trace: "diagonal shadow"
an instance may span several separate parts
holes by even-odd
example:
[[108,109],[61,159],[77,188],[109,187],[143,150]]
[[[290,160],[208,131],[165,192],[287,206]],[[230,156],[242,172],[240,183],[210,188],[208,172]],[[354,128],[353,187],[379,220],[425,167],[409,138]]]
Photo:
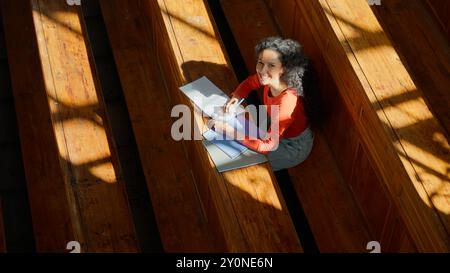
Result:
[[174,19],[179,22],[188,27],[196,32],[200,33],[205,36],[211,39],[216,39],[216,38],[213,33],[208,32],[204,29],[200,28],[201,25],[205,23],[208,18],[196,17],[192,17],[190,22],[184,19],[177,15],[175,15],[165,10],[161,10],[161,12],[167,16],[170,20]]
[[56,123],[62,123],[73,120],[81,120],[90,122],[101,128],[104,128],[104,114],[99,104],[91,104],[82,106],[78,106],[74,107],[66,103],[61,102],[51,95],[47,94],[48,99],[49,97],[50,103],[56,104],[58,108],[58,111],[52,113],[52,120]]
[[[61,10],[57,10],[59,9],[55,7],[60,7],[56,0],[52,0],[48,1],[43,0],[31,0],[31,4],[34,12],[38,12],[39,16],[43,16],[47,19],[69,31],[73,34],[77,35],[77,37],[83,37],[82,32],[73,28],[67,23],[64,22],[64,13],[62,12],[67,12],[67,9]],[[80,8],[74,5],[73,7],[68,6],[67,8],[71,10],[71,12],[75,12],[80,14]],[[62,14],[54,14],[55,10],[60,12]],[[40,1],[45,1],[45,4],[46,5],[42,5]],[[51,4],[51,11],[47,9]],[[53,3],[57,5],[52,5]],[[89,1],[91,0],[86,0]]]
[[[429,153],[442,161],[447,162],[449,152],[448,147],[442,143],[439,143],[433,140],[434,134],[439,132],[433,132],[430,128],[434,127],[430,125],[431,120],[427,117],[421,120],[417,117],[412,116],[412,114],[401,109],[398,105],[407,102],[411,102],[424,96],[417,90],[410,90],[402,94],[387,98],[373,104],[374,110],[386,110],[386,107],[391,106],[395,108],[403,114],[405,119],[413,120],[416,122],[400,127],[395,127],[396,134],[400,141],[404,140],[420,149]],[[378,43],[379,40],[387,41],[386,36],[383,30],[379,32],[374,32],[357,25],[357,24],[346,19],[332,11],[330,7],[323,6],[325,13],[347,26],[353,29],[358,36],[356,37],[347,37],[345,42],[351,44],[351,47],[345,47],[347,51],[350,48],[352,52],[359,51],[363,49],[373,48],[381,46],[386,46],[393,47],[390,44]],[[428,173],[440,180],[447,182],[449,178],[439,170],[424,166]],[[427,145],[427,141],[422,142],[421,139],[432,140],[439,146],[431,147]],[[427,135],[417,136],[416,132],[422,132]],[[386,124],[387,127],[391,127],[391,124]]]
[[353,37],[346,37],[344,41],[340,41],[353,45],[351,46],[345,47],[346,52],[348,53],[356,51],[372,50],[378,47],[386,46],[390,46],[389,44],[381,41],[385,41],[384,36],[385,38],[384,32],[381,30],[376,32],[366,29],[347,19],[335,13],[327,6],[322,6],[325,13],[329,16],[335,19],[344,24],[348,27],[352,28],[357,35]]

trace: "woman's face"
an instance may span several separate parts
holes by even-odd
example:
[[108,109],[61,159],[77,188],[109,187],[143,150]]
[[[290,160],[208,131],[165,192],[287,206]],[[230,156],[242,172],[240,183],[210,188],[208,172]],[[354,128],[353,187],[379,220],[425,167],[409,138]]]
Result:
[[259,55],[258,60],[256,65],[256,69],[259,80],[262,85],[266,85],[277,86],[280,84],[280,78],[284,70],[281,62],[279,58],[279,53],[273,50],[269,49],[264,49]]

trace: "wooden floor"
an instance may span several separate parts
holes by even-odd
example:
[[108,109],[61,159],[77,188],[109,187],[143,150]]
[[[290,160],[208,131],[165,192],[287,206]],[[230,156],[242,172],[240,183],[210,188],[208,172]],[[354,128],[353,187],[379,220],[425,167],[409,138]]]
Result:
[[[306,214],[320,252],[363,252],[370,238],[365,221],[360,212],[357,205],[354,201],[347,184],[343,180],[335,160],[339,160],[339,157],[334,157],[322,132],[316,130],[314,149],[307,161],[296,167],[289,170],[290,176]],[[240,1],[236,0],[221,0],[221,4],[250,73],[255,73],[255,67],[254,46],[262,39],[269,36],[280,35],[279,29],[270,13],[269,9],[263,0]],[[235,12],[237,10],[242,12]]]

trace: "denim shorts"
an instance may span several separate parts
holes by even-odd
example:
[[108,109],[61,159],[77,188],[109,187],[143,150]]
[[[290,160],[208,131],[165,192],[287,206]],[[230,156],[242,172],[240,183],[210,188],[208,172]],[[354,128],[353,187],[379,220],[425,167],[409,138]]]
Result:
[[308,128],[298,136],[291,138],[282,138],[279,143],[277,150],[268,153],[269,164],[270,163],[274,172],[283,169],[294,167],[304,161],[308,157],[312,150],[314,138],[314,134],[310,128]]

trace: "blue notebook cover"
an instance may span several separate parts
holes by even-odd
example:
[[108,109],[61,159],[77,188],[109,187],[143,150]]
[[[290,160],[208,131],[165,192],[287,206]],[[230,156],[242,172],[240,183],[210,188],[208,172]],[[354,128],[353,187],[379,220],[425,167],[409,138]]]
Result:
[[203,135],[207,140],[214,144],[232,159],[236,158],[248,149],[247,147],[234,140],[226,140],[221,137],[218,133],[213,130],[209,129],[211,130],[206,131]]

